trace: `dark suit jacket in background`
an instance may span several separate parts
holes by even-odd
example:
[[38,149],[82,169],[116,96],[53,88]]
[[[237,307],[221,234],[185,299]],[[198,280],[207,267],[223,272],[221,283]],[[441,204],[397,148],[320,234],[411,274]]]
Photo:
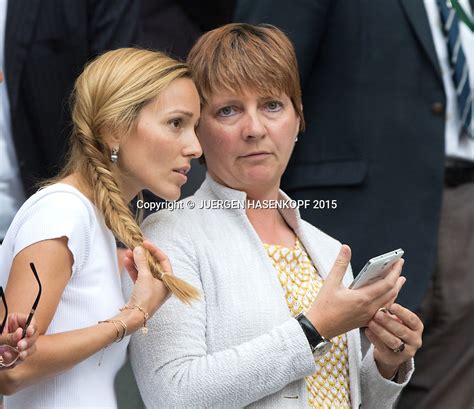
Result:
[[[178,59],[185,60],[190,50],[198,38],[205,32],[231,22],[234,12],[236,0],[230,0],[222,1],[218,0],[140,0],[141,6],[140,20],[143,31],[142,46],[155,49],[165,52]],[[191,170],[188,174],[188,181],[182,188],[182,198],[193,194],[205,179],[205,167],[199,164],[198,160],[193,160]],[[161,200],[149,192],[145,192],[145,200],[153,201]],[[145,215],[150,214],[145,211]]]
[[353,251],[353,266],[356,273],[370,257],[401,247],[405,250],[404,274],[409,278],[398,300],[410,309],[418,309],[434,271],[444,168],[445,95],[437,57],[423,0],[298,0],[292,1],[242,0],[238,9],[236,21],[268,22],[284,30],[294,42],[300,67],[307,130],[300,137],[282,183],[283,188],[296,199],[337,199],[337,210],[302,210],[303,217],[323,230],[351,246]]
[[235,0],[220,1],[216,0],[140,0],[141,6],[140,20],[143,31],[143,45],[169,53],[175,57],[185,60],[189,51],[201,34],[231,21],[234,13]]
[[55,175],[63,161],[70,132],[70,118],[68,99],[75,80],[87,61],[98,54],[110,49],[133,45],[138,42],[139,24],[138,26],[139,6],[138,1],[130,0],[68,0],[9,0],[8,4],[5,40],[5,71],[11,110],[12,132],[22,177],[27,195],[32,194],[36,189],[34,185],[37,181]]

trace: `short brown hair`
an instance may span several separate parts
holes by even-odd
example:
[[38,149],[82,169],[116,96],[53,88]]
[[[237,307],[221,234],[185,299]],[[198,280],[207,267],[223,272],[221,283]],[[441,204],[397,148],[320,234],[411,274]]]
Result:
[[228,90],[232,92],[241,91],[247,87],[255,89],[262,95],[267,96],[282,92],[286,93],[291,100],[295,110],[300,119],[300,130],[304,130],[304,120],[302,106],[301,92],[296,55],[292,44],[288,37],[280,30],[274,26],[265,24],[255,25],[240,23],[231,23],[208,32],[201,36],[190,51],[187,61],[203,103],[205,106],[212,93],[220,89]]

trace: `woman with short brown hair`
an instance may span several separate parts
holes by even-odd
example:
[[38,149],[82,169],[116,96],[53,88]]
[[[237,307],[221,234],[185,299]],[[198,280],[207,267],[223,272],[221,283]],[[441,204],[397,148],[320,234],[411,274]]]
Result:
[[[131,345],[132,363],[142,395],[148,408],[233,408],[248,406],[258,408],[318,407],[353,408],[391,408],[412,372],[412,357],[421,344],[422,324],[415,314],[393,303],[404,280],[400,275],[403,262],[395,264],[386,278],[356,290],[347,289],[352,280],[349,248],[302,220],[291,199],[279,189],[281,178],[303,124],[303,117],[297,65],[293,48],[287,37],[275,27],[230,24],[207,33],[200,38],[189,55],[188,62],[202,100],[202,108],[198,134],[206,160],[207,178],[195,195],[185,200],[181,209],[160,212],[148,218],[143,225],[144,233],[168,253],[176,274],[201,290],[203,297],[187,310],[171,299],[152,319],[149,338],[133,337]],[[362,350],[359,328],[368,326],[366,334],[372,346]]]

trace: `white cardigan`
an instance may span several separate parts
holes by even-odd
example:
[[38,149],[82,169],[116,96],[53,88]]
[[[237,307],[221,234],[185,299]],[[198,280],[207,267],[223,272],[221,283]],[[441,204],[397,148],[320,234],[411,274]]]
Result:
[[[160,211],[145,220],[143,227],[146,236],[163,250],[170,258],[175,273],[202,291],[202,299],[187,307],[173,297],[158,311],[149,323],[150,332],[146,335],[137,332],[131,339],[131,356],[132,364],[143,399],[148,408],[237,408],[247,406],[253,408],[307,408],[308,398],[304,378],[315,371],[314,359],[306,338],[297,321],[290,315],[280,283],[271,261],[243,209],[199,209],[201,202],[212,200],[245,200],[245,193],[221,186],[208,177],[195,195],[183,201],[185,209]],[[413,372],[412,362],[407,363],[399,372],[397,383],[386,380],[378,372],[370,348],[363,361],[359,329],[348,332],[350,395],[353,408],[391,408]],[[322,277],[326,277],[338,254],[341,244],[301,219],[297,210],[287,209],[282,215],[301,241]],[[345,286],[351,282],[352,274],[349,268],[344,279]],[[196,205],[195,210],[190,210],[190,201]],[[289,198],[281,191],[282,199]]]

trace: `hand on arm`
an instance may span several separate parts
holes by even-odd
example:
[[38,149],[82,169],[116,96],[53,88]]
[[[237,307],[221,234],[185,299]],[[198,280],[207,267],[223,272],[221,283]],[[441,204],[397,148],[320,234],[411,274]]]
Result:
[[364,331],[367,337],[374,346],[374,358],[380,373],[384,377],[391,380],[397,372],[400,365],[413,357],[422,344],[422,340],[423,324],[416,314],[398,304],[394,304],[389,307],[389,312],[378,311],[369,323],[368,328]]

